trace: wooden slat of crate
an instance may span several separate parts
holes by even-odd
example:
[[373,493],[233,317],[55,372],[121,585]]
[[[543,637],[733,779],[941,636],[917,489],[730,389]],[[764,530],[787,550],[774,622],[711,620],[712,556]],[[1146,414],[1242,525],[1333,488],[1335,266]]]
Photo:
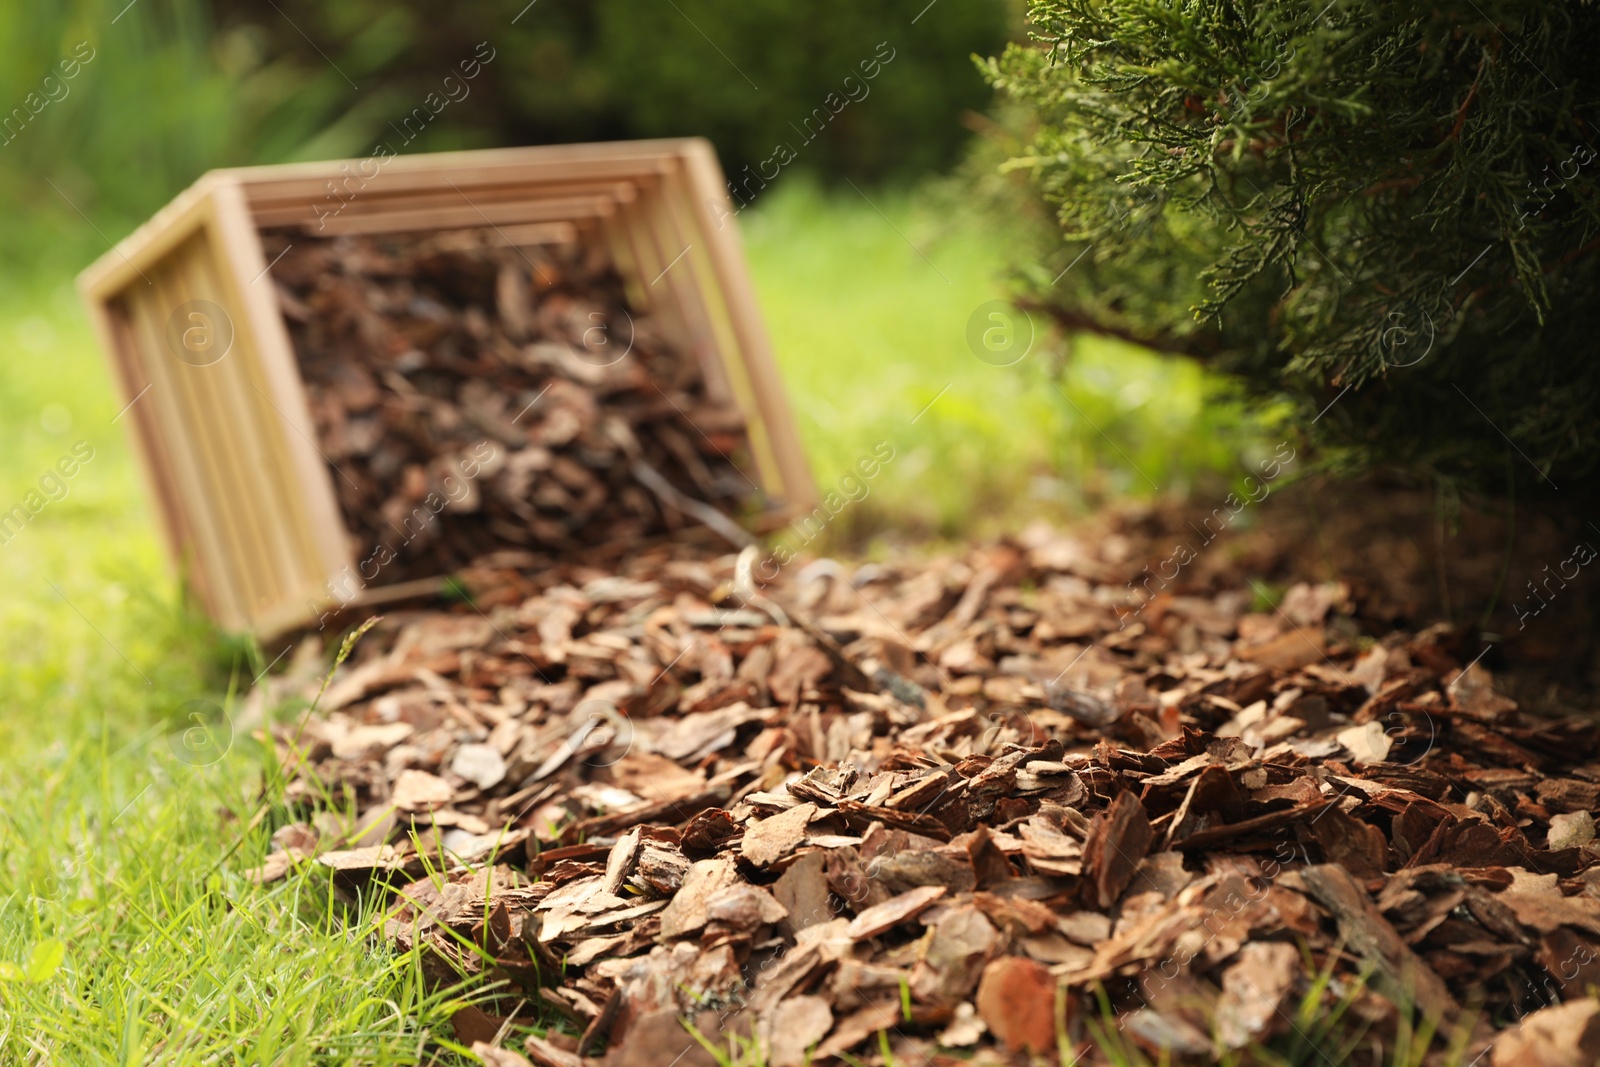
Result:
[[[234,521],[251,616],[270,609],[282,602],[304,561],[298,552],[295,526],[280,513],[283,483],[276,475],[284,465],[283,431],[259,380],[260,354],[246,321],[235,321],[234,350],[212,369],[222,373],[193,376],[211,388],[211,440],[217,453],[220,481],[230,496],[229,514]],[[194,262],[193,292],[225,292],[228,306],[242,307],[240,294],[229,289],[226,273],[227,249],[216,229],[208,230],[212,255]]]
[[138,343],[131,315],[123,300],[117,298],[97,309],[90,317],[111,370],[115,395],[126,400],[116,420],[129,419],[129,435],[139,462],[135,463],[158,515],[158,523],[170,557],[204,603],[210,603],[213,595],[191,549],[196,534],[189,510],[177,484],[177,475],[165,450],[150,445],[158,439],[152,408],[136,402],[151,383],[137,358],[117,358],[117,353],[138,353]]
[[203,574],[205,587],[211,591],[210,612],[236,626],[244,614],[227,544],[229,537],[208,472],[206,456],[210,444],[204,440],[205,424],[196,420],[186,372],[189,368],[168,352],[165,339],[168,299],[163,294],[170,284],[165,276],[173,269],[165,264],[151,266],[148,288],[131,292],[126,298],[136,344],[136,358],[150,388],[138,404],[149,406],[154,425],[148,447],[162,450],[174,477],[180,495],[189,505],[195,541],[188,546],[197,570]]
[[651,289],[667,288],[673,295],[668,304],[686,309],[682,326],[686,347],[695,352],[706,370],[708,393],[717,402],[734,405],[747,414],[746,429],[752,458],[767,495],[778,498],[785,496],[785,483],[767,444],[767,436],[741,360],[724,361],[716,356],[718,352],[739,351],[720,301],[704,287],[710,278],[706,263],[706,243],[693,216],[682,213],[683,185],[669,179],[651,183],[641,193],[642,208],[631,222],[647,231],[660,266],[652,276]]
[[[403,190],[438,188],[441,172],[462,188],[514,181],[533,186],[542,183],[632,178],[658,172],[698,139],[667,139],[508,148],[394,156],[384,161],[372,160],[378,173],[368,181],[368,188]],[[323,196],[326,180],[343,178],[350,169],[361,175],[366,159],[237,168],[214,173],[242,181],[253,203],[257,196],[302,198]]]
[[[739,345],[727,307],[715,291],[715,275],[709,244],[694,210],[688,203],[688,187],[681,183],[669,183],[661,188],[657,217],[661,226],[685,244],[683,259],[671,270],[684,272],[677,280],[678,285],[701,296],[704,309],[697,327],[704,332],[703,346],[712,351],[738,351]],[[752,457],[765,484],[780,487],[784,484],[783,471],[779,468],[762,417],[748,419],[748,433]],[[760,407],[744,361],[717,361],[728,397],[743,411],[759,413]]]
[[[452,187],[430,190],[410,190],[397,196],[386,190],[361,190],[335,212],[316,213],[315,208],[326,206],[327,194],[319,201],[256,198],[250,202],[251,214],[259,228],[292,227],[319,235],[335,231],[335,227],[363,224],[404,214],[470,211],[475,208],[492,214],[494,210],[537,203],[549,211],[571,210],[580,214],[595,214],[587,205],[603,210],[606,205],[632,197],[635,187],[634,179],[599,182],[561,182],[533,188],[515,185]],[[432,229],[440,224],[424,216],[420,229]]]
[[[128,413],[168,530],[173,555],[184,565],[204,606],[225,628],[248,629],[270,614],[303,614],[341,547],[336,503],[314,445],[293,440],[293,427],[280,409],[295,407],[293,394],[284,399],[284,384],[301,391],[298,375],[280,351],[276,374],[262,349],[262,322],[283,328],[270,285],[250,286],[250,278],[241,278],[240,247],[257,240],[234,185],[213,179],[167,220],[163,231],[106,270],[110,284],[129,277],[114,306],[99,306],[126,403],[140,397]],[[233,345],[225,357],[207,367],[179,360],[168,347],[168,318],[179,305],[194,299],[206,299],[224,309],[233,327]],[[319,542],[306,505],[318,495],[319,486],[326,499],[324,528],[334,535]],[[316,462],[296,468],[293,453],[309,451]],[[299,401],[303,426],[311,425],[302,390]]]
[[733,208],[722,182],[722,172],[709,142],[695,138],[684,143],[683,156],[690,190],[700,222],[700,231],[708,243],[716,284],[705,291],[718,294],[723,300],[748,373],[761,422],[773,456],[773,463],[789,510],[796,513],[807,510],[815,501],[816,491],[790,407],[774,359],[736,231],[726,220],[733,218]]
[[629,306],[637,314],[648,314],[652,312],[654,303],[644,284],[643,268],[638,259],[631,236],[620,220],[626,213],[624,209],[611,219],[593,220],[590,224],[609,252],[612,261],[623,280],[625,294]]
[[[216,231],[230,267],[227,275],[238,288],[237,301],[245,311],[244,329],[260,357],[251,366],[259,378],[252,383],[257,395],[292,433],[266,438],[284,449],[272,467],[272,486],[296,535],[296,556],[302,565],[287,595],[307,598],[320,588],[327,571],[350,561],[350,550],[325,457],[314,441],[317,431],[288,332],[267,267],[266,255],[239,186],[228,181],[216,193]],[[303,486],[314,486],[315,490],[307,494]]]
[[694,356],[702,369],[708,399],[714,403],[727,403],[733,400],[716,354],[707,352],[698,342],[692,317],[694,310],[692,303],[686,304],[670,284],[662,284],[662,278],[678,249],[665,244],[653,222],[654,197],[648,185],[642,185],[636,199],[621,206],[614,217],[605,221],[615,228],[636,274],[629,288],[630,299],[638,292],[636,308],[650,316],[655,327],[663,333],[674,346]]
[[[603,196],[574,197],[548,201],[462,204],[458,199],[455,205],[414,208],[367,213],[351,213],[325,219],[323,229],[308,232],[330,236],[345,233],[401,233],[461,228],[557,222],[580,218],[606,216],[616,209],[616,199]],[[291,225],[288,213],[268,217],[262,228],[286,227]]]
[[232,182],[220,184],[215,195],[216,213],[212,233],[220,260],[226,264],[219,283],[232,287],[231,302],[243,311],[243,321],[236,324],[236,343],[244,342],[256,357],[243,363],[250,393],[243,394],[243,403],[258,402],[255,442],[261,488],[260,499],[277,509],[264,524],[275,530],[281,585],[269,592],[271,603],[259,608],[258,617],[291,616],[322,595],[327,574],[353,560],[324,456],[315,442],[315,426],[298,366],[270,277],[258,231],[252,223],[241,188]]
[[[291,489],[291,479],[284,477],[296,439],[311,449],[309,415],[299,428],[265,388],[260,369],[271,360],[262,350],[250,313],[238,314],[244,306],[240,287],[229,288],[222,279],[226,269],[211,256],[190,262],[195,272],[187,281],[184,297],[202,296],[234,310],[234,348],[225,359],[204,368],[179,364],[175,382],[188,387],[189,417],[204,426],[203,446],[209,481],[208,489],[223,506],[218,509],[227,534],[225,560],[244,600],[243,614],[249,619],[282,607],[285,598],[303,589],[326,569],[308,552],[302,505],[309,492],[326,491],[327,472],[319,463],[312,467],[320,477],[309,485]],[[213,257],[221,240],[213,228],[207,232]]]
[[[259,582],[260,545],[249,520],[240,511],[240,471],[234,459],[234,433],[248,425],[236,406],[223,398],[224,374],[213,373],[231,358],[236,366],[244,354],[231,350],[225,360],[211,367],[195,367],[174,359],[162,390],[176,393],[176,409],[193,434],[192,450],[200,491],[223,506],[214,509],[217,555],[216,566],[235,576],[236,611],[246,615],[266,594]],[[206,283],[206,237],[203,229],[155,268],[155,300],[144,309],[150,327],[161,341],[170,342],[170,316],[161,315],[162,308],[175,308],[194,298],[216,299],[224,294]]]
[[[505,220],[492,205],[554,204],[564,199],[574,200],[573,215],[590,216],[610,209],[604,198],[619,201],[630,196],[634,182],[674,165],[658,151],[636,152],[614,159],[556,163],[543,156],[557,149],[521,149],[395,158],[345,202],[329,191],[327,184],[343,180],[336,164],[313,164],[288,167],[246,168],[224,173],[237,177],[260,227],[292,226],[315,234],[343,224],[356,232],[374,232],[373,225],[390,233],[405,229],[432,230],[441,224],[424,214],[434,208],[468,219],[476,206],[498,223]],[[415,224],[396,222],[392,228],[373,221],[408,211],[420,213]],[[496,155],[502,161],[492,165],[477,158]]]
[[692,265],[686,266],[694,250],[695,234],[681,232],[667,212],[668,197],[663,188],[666,182],[652,182],[643,191],[644,205],[631,217],[630,224],[638,226],[647,234],[659,265],[649,281],[650,287],[671,295],[662,299],[683,310],[681,320],[685,335],[683,340],[707,370],[708,393],[715,402],[725,404],[736,402],[737,398],[726,369],[718,358],[707,302],[696,289],[692,276]]

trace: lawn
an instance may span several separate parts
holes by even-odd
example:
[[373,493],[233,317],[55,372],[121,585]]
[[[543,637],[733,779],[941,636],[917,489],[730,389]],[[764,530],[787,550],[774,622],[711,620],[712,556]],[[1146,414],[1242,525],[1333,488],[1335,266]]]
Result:
[[[229,680],[250,683],[248,659],[180,610],[176,585],[165,569],[107,382],[69,286],[62,282],[11,303],[0,331],[11,352],[0,388],[0,497],[8,508],[43,479],[54,500],[0,549],[0,576],[9,591],[0,613],[0,935],[0,1059],[7,1063],[112,1064],[234,1062],[300,1064],[360,1058],[373,1063],[415,1062],[424,1029],[446,1027],[446,1005],[425,999],[406,959],[397,959],[336,913],[323,885],[308,881],[262,892],[237,874],[265,850],[270,818],[256,819],[263,764],[249,737],[183,735],[190,700],[224,702]],[[61,490],[47,472],[80,441],[93,451]]]
[[[413,958],[396,957],[370,936],[373,916],[345,913],[315,878],[259,890],[238,873],[259,860],[279,813],[260,799],[272,765],[248,732],[209,722],[204,701],[234,709],[261,665],[246,645],[221,638],[182,610],[179,589],[165,566],[109,385],[68,279],[30,279],[0,303],[0,336],[11,354],[0,373],[0,511],[38,490],[50,503],[0,549],[0,643],[0,1046],[6,1063],[415,1062],[426,1042],[448,1037],[453,1002],[425,993]],[[1229,471],[1244,440],[1197,372],[1114,346],[1083,344],[1065,361],[1059,344],[1041,335],[1026,359],[1005,368],[977,359],[966,337],[973,312],[1002,293],[1001,250],[976,229],[955,230],[912,198],[845,190],[824,195],[796,180],[742,216],[759,291],[819,482],[832,483],[881,440],[896,450],[888,472],[839,529],[860,539],[883,534],[947,536],[1010,522],[1035,509],[1064,515],[1111,494],[1177,492],[1206,470]]]
[[[1030,514],[1072,516],[1108,499],[1185,493],[1198,479],[1237,469],[1239,454],[1253,442],[1237,405],[1217,403],[1220,385],[1191,364],[1176,363],[1115,342],[1079,338],[1070,349],[1038,323],[996,303],[1006,291],[1007,250],[981,223],[965,215],[959,223],[928,199],[863,192],[848,186],[829,196],[796,181],[741,217],[758,292],[819,486],[831,485],[881,440],[897,451],[889,473],[840,523],[857,539],[883,530],[946,537],[995,534]],[[1012,334],[990,336],[1013,349],[979,359],[986,330],[1010,327]]]

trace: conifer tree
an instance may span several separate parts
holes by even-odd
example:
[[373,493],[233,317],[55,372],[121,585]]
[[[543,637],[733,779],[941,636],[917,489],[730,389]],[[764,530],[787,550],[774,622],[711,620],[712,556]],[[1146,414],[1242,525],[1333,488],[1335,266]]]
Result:
[[1289,396],[1297,412],[1293,422],[1335,470],[1394,466],[1498,493],[1534,487],[1569,499],[1600,481],[1600,134],[1600,11],[1587,0],[1437,0],[1424,4],[1321,0],[1029,0],[1030,41],[983,63],[988,77],[1030,112],[1029,149],[1007,165],[1031,171],[1061,226],[1058,261],[1036,270],[1028,298],[1069,328],[1110,334],[1205,360],[1261,395]]

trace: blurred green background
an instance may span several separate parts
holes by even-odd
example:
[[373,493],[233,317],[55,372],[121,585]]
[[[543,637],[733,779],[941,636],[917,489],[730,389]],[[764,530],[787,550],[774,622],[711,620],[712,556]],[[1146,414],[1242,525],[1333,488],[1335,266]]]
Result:
[[[0,108],[21,105],[57,67],[83,41],[93,54],[21,132],[0,158],[0,192],[38,208],[4,234],[6,253],[36,263],[42,238],[67,262],[94,246],[61,237],[81,234],[84,213],[115,237],[207,169],[218,166],[364,155],[382,138],[400,147],[404,119],[432,95],[450,101],[406,151],[696,134],[714,139],[730,177],[770,159],[780,142],[791,145],[800,171],[859,181],[909,180],[954,163],[964,147],[963,112],[984,107],[989,93],[969,57],[993,52],[1005,42],[1016,14],[1005,0],[898,0],[872,5],[833,0],[801,5],[765,0],[735,4],[710,0],[511,0],[444,7],[419,0],[257,0],[213,5],[194,0],[70,0],[59,5],[10,5],[0,19]],[[461,79],[461,61],[482,60],[476,78]]]
[[[0,109],[0,196],[15,207],[0,225],[6,316],[24,359],[84,362],[68,387],[29,402],[60,404],[97,431],[114,410],[86,351],[74,301],[59,294],[72,275],[210,167],[366,155],[380,141],[404,152],[698,133],[714,140],[734,190],[764,309],[821,482],[882,439],[906,453],[898,478],[833,531],[846,544],[892,529],[919,536],[969,533],[972,515],[1008,522],[1024,512],[1076,511],[1112,496],[1186,492],[1196,478],[1247,463],[1252,436],[1221,382],[1123,346],[1049,336],[1041,319],[1026,357],[1003,367],[974,358],[968,320],[991,321],[981,307],[1060,259],[1061,244],[1033,191],[996,171],[1018,136],[1015,116],[991,116],[992,97],[974,63],[1025,32],[1015,0],[898,0],[871,6],[839,0],[804,5],[706,0],[510,0],[442,10],[415,0],[357,0],[332,6],[305,0],[251,0],[230,6],[191,0],[77,0],[55,6],[13,5],[0,15]],[[419,107],[438,112],[409,143],[406,120]],[[19,396],[15,360],[0,389]],[[117,433],[105,431],[105,447],[120,453]]]
[[32,1049],[17,1062],[328,1062],[415,1062],[423,1044],[448,1039],[448,1005],[426,1000],[417,973],[341,923],[324,885],[257,890],[238,876],[267,846],[254,822],[263,754],[242,731],[217,767],[185,767],[167,744],[186,702],[247,685],[263,664],[188,615],[162,556],[105,370],[71,285],[74,274],[210,167],[367,154],[433,92],[461,94],[443,81],[464,59],[489,57],[465,97],[450,103],[406,151],[681,134],[710,135],[734,177],[790,144],[795,155],[738,216],[762,306],[819,483],[832,484],[880,440],[895,447],[895,460],[812,550],[852,551],[1011,529],[1035,514],[1064,518],[1118,497],[1166,498],[1238,476],[1261,446],[1260,418],[1229,402],[1226,383],[1123,345],[1037,333],[1021,357],[981,360],[967,338],[1018,276],[1036,276],[1061,250],[1035,195],[996,172],[1016,121],[997,114],[973,62],[1022,32],[1018,9],[1001,0],[892,0],[882,3],[674,0],[537,0],[450,7],[407,2],[279,0],[212,6],[192,0],[77,1],[0,7],[0,510],[19,500],[77,440],[96,450],[68,489],[0,550],[0,906],[0,1048]]

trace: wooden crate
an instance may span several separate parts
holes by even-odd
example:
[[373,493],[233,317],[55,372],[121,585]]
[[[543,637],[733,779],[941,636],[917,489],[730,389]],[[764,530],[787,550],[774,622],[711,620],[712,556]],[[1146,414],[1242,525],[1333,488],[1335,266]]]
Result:
[[[700,138],[510,149],[223,170],[209,173],[81,274],[79,284],[114,375],[127,423],[173,558],[206,611],[221,627],[267,636],[310,621],[330,602],[329,583],[353,572],[355,562],[263,251],[262,230],[318,235],[492,228],[509,240],[570,239],[605,242],[636,310],[649,312],[671,341],[693,352],[704,370],[710,399],[736,404],[747,420],[752,454],[774,524],[814,504],[815,493],[755,302],[720,168],[709,144]],[[396,590],[364,588],[361,599],[376,603]]]

